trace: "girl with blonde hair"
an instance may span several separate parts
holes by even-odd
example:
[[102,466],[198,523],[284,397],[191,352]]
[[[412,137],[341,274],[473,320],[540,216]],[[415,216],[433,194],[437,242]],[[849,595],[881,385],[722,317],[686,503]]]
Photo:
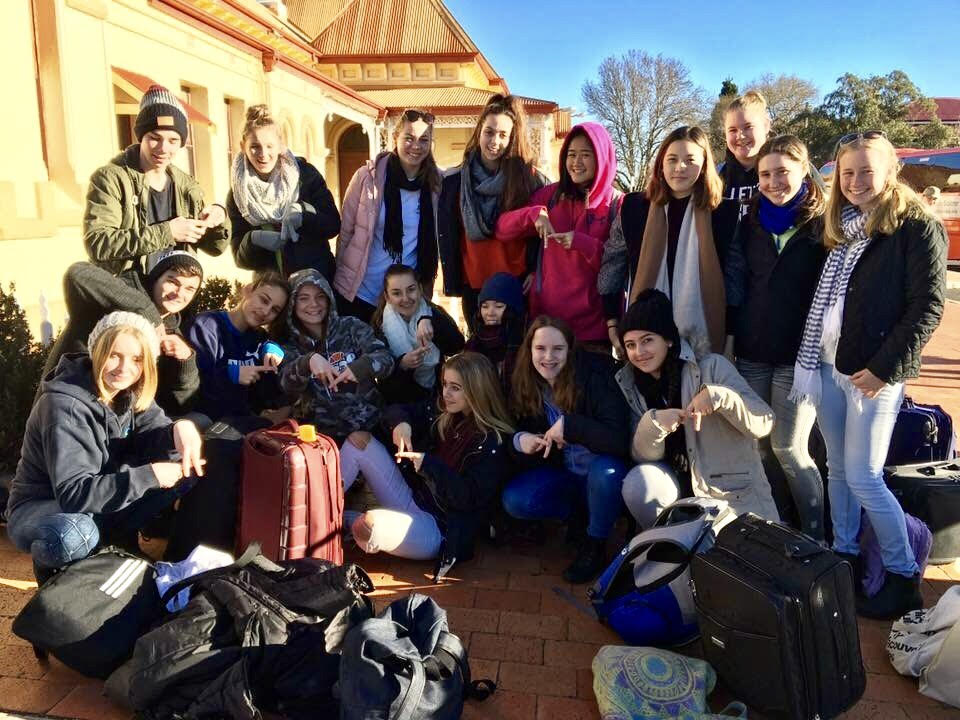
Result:
[[514,431],[494,368],[487,358],[477,353],[465,352],[451,357],[443,366],[441,395],[437,404],[393,405],[384,412],[384,423],[391,431],[398,461],[409,461],[412,472],[406,473],[415,498],[415,509],[408,511],[377,509],[368,511],[352,522],[353,534],[361,548],[368,552],[382,551],[415,559],[438,558],[436,578],[444,576],[456,561],[467,561],[473,556],[476,537],[489,527],[490,518],[507,466],[503,444]]
[[50,570],[89,555],[102,541],[131,544],[129,536],[171,505],[190,484],[180,484],[185,477],[203,475],[202,440],[194,424],[186,419],[172,423],[154,401],[159,338],[150,322],[133,312],[113,312],[101,319],[88,336],[89,354],[67,354],[44,380],[26,426],[21,454],[7,507],[8,533],[18,549],[31,552],[39,582],[49,576]]
[[946,234],[941,223],[929,215],[920,198],[899,179],[899,162],[894,148],[882,131],[865,131],[844,136],[838,143],[834,187],[825,210],[825,239],[829,252],[806,321],[796,363],[791,399],[813,402],[826,445],[834,550],[858,566],[861,510],[865,510],[876,533],[886,573],[885,583],[876,596],[858,599],[858,610],[863,616],[890,619],[922,606],[919,569],[909,542],[903,510],[884,483],[883,466],[904,393],[904,381],[919,374],[922,350],[942,318],[945,288]]
[[231,188],[227,198],[227,209],[232,226],[231,241],[235,261],[239,267],[256,271],[276,270],[284,276],[305,268],[314,268],[330,280],[334,272],[334,258],[328,241],[340,232],[340,216],[323,176],[306,158],[296,156],[288,147],[281,128],[267,106],[260,104],[248,108],[241,136],[241,150],[234,158],[231,171]]
[[784,135],[767,140],[756,155],[760,194],[754,198],[731,244],[725,268],[728,306],[734,308],[730,327],[734,335],[738,371],[764,401],[773,407],[777,418],[769,441],[760,441],[774,490],[793,498],[802,531],[819,540],[824,540],[823,481],[808,451],[808,440],[816,416],[812,406],[789,403],[787,396],[793,383],[794,365],[808,311],[826,255],[823,239],[824,196],[818,183],[813,180],[807,147],[794,135]]
[[716,231],[716,211],[721,199],[721,181],[715,170],[708,137],[700,127],[684,126],[673,130],[660,144],[646,191],[625,196],[609,240],[604,248],[597,288],[604,297],[604,311],[611,342],[619,346],[618,324],[623,312],[624,289],[628,289],[629,305],[643,289],[658,288],[671,299],[675,321],[682,337],[688,341],[699,358],[711,352],[723,352],[725,335],[725,294],[722,267],[726,246]]

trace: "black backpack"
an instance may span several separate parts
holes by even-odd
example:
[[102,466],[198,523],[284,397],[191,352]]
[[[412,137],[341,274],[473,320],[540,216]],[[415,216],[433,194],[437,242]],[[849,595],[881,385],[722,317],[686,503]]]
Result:
[[350,630],[346,635],[342,649],[339,687],[341,720],[367,720],[371,718],[386,720],[457,720],[462,715],[464,699],[471,697],[482,701],[495,690],[495,684],[490,680],[472,681],[467,656],[459,637],[449,632],[445,611],[431,598],[421,594],[413,594],[392,603],[376,618],[369,619]]
[[137,639],[163,612],[155,582],[153,565],[147,560],[114,547],[108,547],[69,565],[57,572],[42,585],[13,621],[13,633],[31,643],[37,656],[43,658],[49,652],[67,666],[87,676],[105,678],[129,657]]
[[372,604],[365,594],[374,588],[368,576],[356,565],[337,566],[323,560],[303,558],[278,565],[248,550],[237,564],[203,573],[171,586],[160,600],[164,603],[188,586],[192,595],[183,610],[171,614],[137,641],[132,658],[109,677],[105,687],[107,694],[145,719],[220,716],[237,719],[262,717],[263,711],[277,712],[292,718],[318,717],[337,712],[337,702],[333,692],[339,672],[339,656],[332,652],[350,626],[372,616]]

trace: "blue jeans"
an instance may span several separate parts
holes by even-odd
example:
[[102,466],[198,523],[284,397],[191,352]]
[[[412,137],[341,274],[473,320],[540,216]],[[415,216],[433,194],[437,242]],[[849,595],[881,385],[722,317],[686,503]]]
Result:
[[183,491],[156,488],[116,513],[97,515],[86,513],[63,513],[57,500],[38,500],[20,504],[9,516],[7,529],[10,539],[19,550],[31,553],[37,565],[48,568],[57,568],[90,555],[100,542],[102,536],[109,538],[112,534],[136,531],[157,515],[169,507]]
[[[808,449],[809,436],[816,418],[816,411],[809,403],[797,404],[788,399],[794,376],[794,365],[776,365],[745,360],[738,360],[737,369],[754,391],[771,406],[775,416],[774,426],[769,439],[769,448],[784,475],[799,516],[801,531],[818,540],[824,540],[824,510],[823,481]],[[761,440],[760,445],[761,453],[767,454],[767,441]]]
[[861,396],[859,410],[852,398],[853,390],[841,387],[833,377],[834,366],[821,364],[822,395],[816,413],[827,450],[828,486],[834,534],[834,550],[857,555],[860,549],[857,540],[861,519],[861,509],[865,510],[877,535],[885,570],[911,577],[920,571],[909,542],[903,512],[897,500],[886,486],[883,477],[883,468],[889,445],[904,393],[903,383],[885,386],[877,396],[871,399]]
[[502,495],[503,506],[508,514],[519,519],[567,519],[577,504],[586,499],[589,514],[588,535],[595,538],[607,538],[620,514],[622,506],[622,484],[627,468],[621,460],[612,456],[601,455],[595,457],[591,462],[586,476],[577,475],[563,468],[545,466],[522,472],[509,481]]

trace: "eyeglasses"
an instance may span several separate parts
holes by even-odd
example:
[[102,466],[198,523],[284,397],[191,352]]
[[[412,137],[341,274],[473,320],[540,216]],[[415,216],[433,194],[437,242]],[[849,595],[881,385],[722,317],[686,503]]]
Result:
[[840,148],[855,142],[862,140],[870,140],[887,137],[885,132],[881,130],[866,130],[868,131],[850,133],[843,135],[837,142],[834,154],[835,155],[839,152]]
[[435,121],[435,116],[431,113],[413,109],[408,109],[403,112],[402,117],[404,121],[412,123],[422,119],[427,124],[432,126]]

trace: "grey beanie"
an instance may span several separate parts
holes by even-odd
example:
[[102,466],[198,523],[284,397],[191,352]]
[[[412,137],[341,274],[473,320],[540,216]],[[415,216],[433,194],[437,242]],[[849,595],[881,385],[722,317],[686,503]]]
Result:
[[171,91],[161,85],[152,85],[142,97],[139,106],[139,112],[136,119],[134,129],[138,143],[147,132],[158,130],[171,130],[178,133],[183,144],[187,142],[188,128],[188,121],[185,109],[181,103]]
[[149,349],[155,359],[160,355],[160,342],[155,327],[145,318],[137,313],[126,311],[114,311],[101,318],[90,333],[87,340],[87,346],[90,351],[99,337],[110,328],[121,326],[129,326],[140,330],[149,344]]

